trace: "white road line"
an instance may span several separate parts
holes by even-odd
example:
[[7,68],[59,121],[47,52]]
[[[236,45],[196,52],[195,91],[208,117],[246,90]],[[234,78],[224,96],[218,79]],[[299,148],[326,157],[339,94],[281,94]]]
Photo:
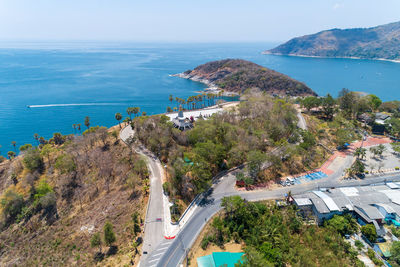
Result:
[[156,264],[155,264],[153,265],[149,266],[152,267],[156,266]]
[[168,249],[168,247],[164,247],[166,248],[161,248],[156,250],[155,252],[159,251],[163,251]]
[[159,260],[161,258],[159,258],[155,259],[147,262],[149,263],[154,262]]
[[164,254],[162,251],[161,253],[160,253],[153,255],[153,257],[158,256]]

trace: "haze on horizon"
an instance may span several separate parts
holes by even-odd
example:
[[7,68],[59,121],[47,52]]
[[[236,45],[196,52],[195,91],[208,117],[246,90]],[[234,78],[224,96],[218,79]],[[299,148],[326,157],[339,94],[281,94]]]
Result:
[[0,0],[0,40],[25,41],[72,41],[76,40],[89,41],[108,41],[215,42],[270,42],[285,41],[296,36],[314,33],[323,30],[334,28],[370,27],[400,20],[400,1],[396,0],[309,0],[305,1],[291,0],[275,1],[267,0],[214,0],[192,1],[172,0],[168,1],[156,0],[143,1],[131,0],[31,0]]

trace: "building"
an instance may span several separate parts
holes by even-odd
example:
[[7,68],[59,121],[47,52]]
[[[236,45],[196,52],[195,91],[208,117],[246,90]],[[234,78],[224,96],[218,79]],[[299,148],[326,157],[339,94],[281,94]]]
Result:
[[386,183],[388,184],[354,187],[346,187],[313,191],[298,195],[293,196],[295,205],[301,210],[311,209],[320,224],[325,220],[331,219],[336,214],[340,215],[349,211],[354,216],[361,225],[369,224],[370,223],[374,225],[379,236],[384,236],[386,232],[382,225],[388,223],[392,223],[396,225],[400,225],[400,183]]
[[379,124],[384,125],[386,121],[391,119],[391,117],[389,115],[384,113],[379,112],[375,114],[375,123]]
[[183,111],[181,108],[180,111],[178,113],[177,117],[176,117],[173,119],[172,120],[174,127],[179,129],[180,130],[184,131],[185,130],[193,128],[193,124],[191,120],[190,120],[184,116]]

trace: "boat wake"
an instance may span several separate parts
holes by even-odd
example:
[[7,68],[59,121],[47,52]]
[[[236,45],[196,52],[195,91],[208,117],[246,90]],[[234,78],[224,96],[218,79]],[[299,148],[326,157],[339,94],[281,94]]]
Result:
[[55,107],[59,107],[78,106],[107,106],[122,105],[126,105],[122,103],[72,103],[70,104],[54,104],[36,105],[27,105],[28,108],[38,108]]

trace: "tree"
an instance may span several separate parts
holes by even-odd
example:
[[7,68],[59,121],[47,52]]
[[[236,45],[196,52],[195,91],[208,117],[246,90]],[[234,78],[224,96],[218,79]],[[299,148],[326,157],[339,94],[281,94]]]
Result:
[[327,227],[332,228],[343,236],[348,234],[350,235],[356,232],[358,227],[356,220],[349,214],[345,214],[347,215],[334,215],[330,220],[326,221],[325,220],[324,226]]
[[84,125],[89,129],[90,125],[90,117],[88,116],[86,116],[84,121]]
[[127,109],[127,113],[129,116],[130,120],[132,120],[131,115],[133,114],[134,108],[135,107],[128,107]]
[[372,94],[368,96],[369,100],[368,98],[369,102],[368,100],[369,106],[370,106],[372,111],[376,111],[381,105],[382,104],[382,100],[378,97],[375,95]]
[[32,148],[32,145],[30,144],[26,144],[19,147],[20,152],[24,152],[25,151]]
[[167,113],[169,113],[173,111],[171,107],[169,105],[167,108]]
[[374,159],[375,158],[377,157],[375,156],[379,154],[378,148],[376,147],[371,147],[369,150],[373,155]]
[[333,97],[329,94],[324,98],[323,97],[322,104],[322,108],[326,118],[330,120],[332,119],[335,111],[335,106],[336,102]]
[[400,265],[400,241],[396,241],[394,242],[393,242],[391,247],[390,250],[391,255],[390,260],[395,262]]
[[34,139],[36,140],[38,145],[39,145],[39,138],[40,138],[38,134],[36,132],[34,135]]
[[97,247],[99,248],[99,253],[101,253],[101,247],[102,243],[100,235],[100,233],[95,233],[92,237],[90,241],[90,242],[92,248]]
[[17,216],[21,211],[24,205],[24,200],[22,196],[14,191],[13,189],[8,189],[4,194],[0,202],[2,209],[3,214],[8,222],[13,221],[15,220]]
[[172,94],[170,94],[169,97],[169,101],[172,103],[174,99]]
[[354,153],[354,156],[358,157],[356,158],[364,159],[366,156],[366,151],[368,151],[364,148],[360,147],[356,149]]
[[376,241],[377,237],[377,235],[375,227],[373,224],[367,224],[363,226],[362,225],[361,230],[362,234],[370,241],[373,243]]
[[8,157],[10,161],[16,156],[16,153],[13,151],[9,151],[7,154]]
[[321,99],[317,97],[313,96],[309,96],[305,98],[304,98],[302,102],[301,103],[303,107],[307,109],[307,111],[309,111],[313,108],[320,106],[321,102]]
[[146,116],[147,114],[144,110],[142,113],[142,116]]
[[377,146],[377,152],[379,156],[382,156],[383,152],[387,151],[386,150],[386,147],[382,144],[381,144]]
[[250,151],[247,158],[248,161],[249,173],[252,179],[256,181],[259,173],[261,170],[262,165],[264,162],[266,158],[265,154],[258,150],[253,150],[255,151]]
[[138,107],[134,107],[133,110],[133,112],[135,116],[135,118],[140,111],[140,108]]
[[112,245],[116,240],[115,234],[114,234],[113,230],[113,226],[110,222],[106,222],[104,226],[104,240],[107,246],[111,247]]
[[115,115],[115,119],[119,122],[120,129],[121,128],[121,124],[120,123],[122,119],[122,114],[120,113],[116,113]]
[[343,88],[339,93],[339,105],[341,109],[342,110],[343,110],[347,118],[352,118],[353,116],[353,110],[356,105],[355,104],[356,101],[355,94],[347,89]]
[[16,151],[16,146],[17,142],[16,141],[12,141],[11,143],[14,148],[15,153]]
[[47,157],[47,159],[50,166],[51,164],[50,156],[55,150],[51,144],[45,144],[42,148],[40,152],[40,155],[43,157]]
[[37,148],[35,149],[31,149],[27,150],[23,158],[23,162],[25,167],[30,171],[32,172],[37,171],[42,172],[44,168],[44,165],[43,160],[38,149]]
[[399,154],[400,152],[400,142],[394,142],[396,143],[391,143],[392,148],[395,153]]

